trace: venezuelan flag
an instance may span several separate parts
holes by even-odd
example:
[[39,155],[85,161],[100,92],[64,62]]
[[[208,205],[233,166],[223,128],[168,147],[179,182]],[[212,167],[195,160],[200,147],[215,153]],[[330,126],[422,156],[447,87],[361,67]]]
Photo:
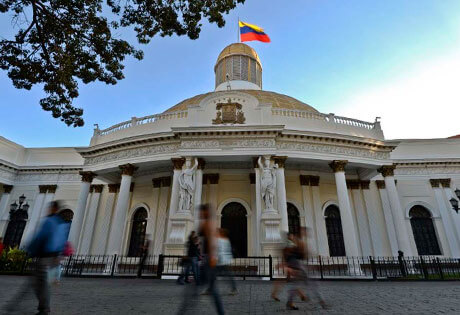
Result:
[[249,41],[253,41],[255,40],[268,43],[269,41],[270,43],[270,38],[265,34],[263,29],[261,27],[251,24],[239,21],[240,37],[242,42]]

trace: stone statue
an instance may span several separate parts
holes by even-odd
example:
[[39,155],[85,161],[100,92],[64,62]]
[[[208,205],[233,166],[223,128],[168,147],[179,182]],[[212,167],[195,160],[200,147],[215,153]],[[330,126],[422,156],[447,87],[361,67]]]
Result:
[[191,168],[191,163],[190,159],[186,159],[185,168],[181,173],[179,177],[180,192],[179,207],[179,211],[190,211],[192,206],[192,202],[195,189],[195,172],[198,166],[198,161],[196,158],[194,164]]
[[274,201],[276,185],[276,175],[275,170],[279,167],[275,163],[272,168],[270,165],[270,158],[264,158],[264,164],[262,164],[262,157],[259,157],[258,162],[259,168],[261,172],[261,194],[263,199],[266,206],[266,210],[274,210]]

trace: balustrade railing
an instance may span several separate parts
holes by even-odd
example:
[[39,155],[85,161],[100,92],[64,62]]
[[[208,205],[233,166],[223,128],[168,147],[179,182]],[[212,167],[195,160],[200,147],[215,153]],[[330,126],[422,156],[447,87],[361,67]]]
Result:
[[[319,279],[375,279],[440,280],[460,279],[460,259],[456,258],[434,257],[430,256],[410,257],[310,257],[301,262],[309,277]],[[178,276],[182,273],[184,256],[164,255],[150,255],[143,257],[131,257],[115,255],[74,255],[61,260],[62,275],[75,277],[93,276],[112,277],[116,276],[149,277]],[[227,272],[220,276],[233,276],[245,279],[251,277],[272,279],[288,277],[286,265],[281,257],[259,256],[258,257],[234,258],[228,267]],[[26,258],[22,261],[9,262],[0,261],[0,274],[27,274],[34,271],[37,259]]]

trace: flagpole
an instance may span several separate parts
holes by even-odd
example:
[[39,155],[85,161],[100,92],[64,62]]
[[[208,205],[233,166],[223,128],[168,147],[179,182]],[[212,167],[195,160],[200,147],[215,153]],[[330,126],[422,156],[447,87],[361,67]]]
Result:
[[240,36],[239,21],[240,21],[238,16],[237,31],[237,41],[239,44],[240,40]]

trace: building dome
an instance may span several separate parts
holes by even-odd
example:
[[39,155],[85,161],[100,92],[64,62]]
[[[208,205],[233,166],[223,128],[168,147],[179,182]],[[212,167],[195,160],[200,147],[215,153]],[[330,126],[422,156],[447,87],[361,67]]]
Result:
[[[272,108],[281,109],[286,109],[304,111],[315,113],[319,113],[315,108],[292,97],[274,92],[269,91],[257,90],[239,90],[239,92],[246,93],[256,98],[262,104],[271,104]],[[164,113],[170,113],[178,111],[182,111],[187,110],[189,106],[193,105],[197,105],[204,99],[212,94],[218,94],[226,92],[210,92],[208,93],[200,94],[190,98],[184,100],[172,107],[165,111]]]
[[247,45],[242,43],[233,43],[223,49],[219,55],[214,69],[215,73],[215,90],[220,91],[229,89],[236,90],[246,89],[257,90],[262,90],[262,66],[259,58],[255,50]]

